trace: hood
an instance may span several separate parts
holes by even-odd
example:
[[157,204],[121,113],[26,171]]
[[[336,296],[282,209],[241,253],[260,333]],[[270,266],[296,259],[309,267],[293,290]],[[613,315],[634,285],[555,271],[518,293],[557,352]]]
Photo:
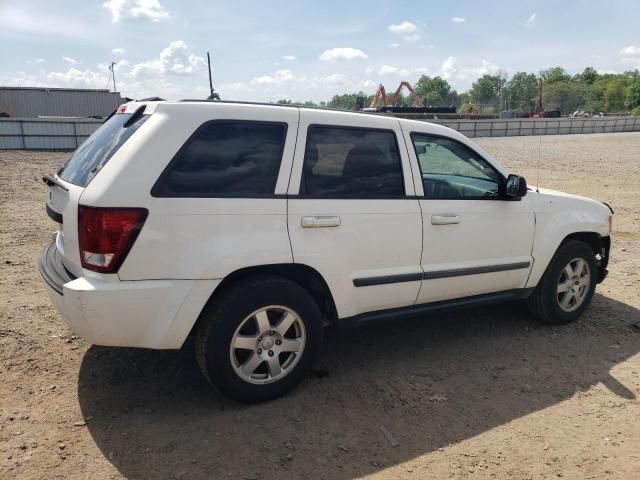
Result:
[[607,215],[614,212],[608,204],[589,198],[568,193],[545,188],[539,188],[539,193],[534,190],[528,193],[534,195],[544,204],[551,205],[555,203],[558,206],[571,204],[575,206],[578,204],[582,205],[582,208],[587,208],[605,211]]

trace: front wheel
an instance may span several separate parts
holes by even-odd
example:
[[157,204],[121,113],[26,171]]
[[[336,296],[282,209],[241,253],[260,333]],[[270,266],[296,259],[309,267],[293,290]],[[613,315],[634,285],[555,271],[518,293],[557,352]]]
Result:
[[196,337],[196,355],[201,370],[210,383],[225,395],[237,400],[250,403],[268,400],[283,395],[300,383],[310,371],[322,341],[322,329],[321,314],[315,301],[304,288],[284,278],[267,276],[261,276],[230,286],[205,308]]
[[597,263],[595,255],[590,246],[583,242],[574,240],[570,240],[560,247],[549,264],[535,291],[527,300],[528,306],[532,314],[542,322],[550,324],[566,324],[579,318],[590,303],[595,292],[597,280]]

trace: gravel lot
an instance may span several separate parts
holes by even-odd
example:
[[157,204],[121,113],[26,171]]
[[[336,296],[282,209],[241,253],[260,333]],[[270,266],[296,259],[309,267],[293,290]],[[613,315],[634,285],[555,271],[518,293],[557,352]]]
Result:
[[[53,228],[43,209],[47,188],[35,178],[56,168],[69,154],[14,151],[0,153],[0,478],[116,479],[121,478],[341,479],[362,478],[462,478],[533,479],[558,477],[588,479],[638,479],[640,474],[640,308],[638,267],[640,262],[640,133],[542,137],[540,185],[608,201],[615,208],[613,256],[609,275],[581,322],[560,328],[541,327],[514,303],[346,332],[331,332],[316,374],[285,399],[250,407],[232,403],[212,392],[201,378],[189,351],[163,352],[95,347],[72,335],[51,306],[35,268],[35,261]],[[539,142],[538,137],[482,139],[478,142],[511,169],[535,184]],[[393,449],[380,428],[384,426],[400,444]]]

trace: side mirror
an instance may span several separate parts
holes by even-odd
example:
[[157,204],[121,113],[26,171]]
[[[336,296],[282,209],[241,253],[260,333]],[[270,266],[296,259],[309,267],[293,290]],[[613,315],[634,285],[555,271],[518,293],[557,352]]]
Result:
[[511,198],[519,198],[524,197],[527,193],[527,184],[525,178],[521,176],[513,174],[510,174],[507,179],[505,184],[504,191],[504,195]]

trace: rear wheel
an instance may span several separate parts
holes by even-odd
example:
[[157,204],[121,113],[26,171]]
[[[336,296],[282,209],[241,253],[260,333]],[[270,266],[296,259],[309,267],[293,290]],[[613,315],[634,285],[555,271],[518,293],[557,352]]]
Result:
[[597,271],[597,264],[595,256],[590,246],[581,241],[571,240],[562,245],[555,254],[535,291],[528,299],[528,305],[531,313],[544,323],[553,324],[566,324],[579,318],[588,306],[595,292]]
[[300,383],[310,371],[322,341],[321,315],[317,305],[309,293],[299,285],[284,278],[267,276],[261,276],[230,286],[205,308],[196,336],[196,355],[201,370],[210,383],[225,395],[243,402],[256,402],[268,400],[283,395]]

